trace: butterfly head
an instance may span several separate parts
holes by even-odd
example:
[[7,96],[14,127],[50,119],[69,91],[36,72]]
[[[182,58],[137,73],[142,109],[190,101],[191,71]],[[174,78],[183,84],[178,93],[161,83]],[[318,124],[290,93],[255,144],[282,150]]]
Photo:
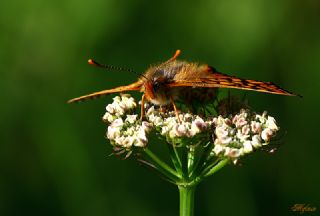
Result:
[[159,105],[164,105],[169,103],[170,101],[170,99],[167,95],[168,90],[166,86],[165,78],[161,77],[157,77],[150,80],[147,80],[144,85],[144,93],[147,100],[154,104]]

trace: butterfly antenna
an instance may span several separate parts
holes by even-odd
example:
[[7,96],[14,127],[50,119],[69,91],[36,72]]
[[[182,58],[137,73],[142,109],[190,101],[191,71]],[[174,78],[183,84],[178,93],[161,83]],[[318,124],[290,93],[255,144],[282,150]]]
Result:
[[176,60],[179,55],[181,54],[181,50],[177,49],[179,50],[176,50],[176,51],[173,57],[171,57],[168,61],[167,59],[166,63]]
[[129,68],[118,67],[116,66],[101,64],[96,61],[92,59],[90,59],[89,58],[88,63],[91,65],[102,68],[109,70],[126,71],[136,74],[143,77],[147,80],[148,80],[147,77],[146,77],[142,74],[140,74]]

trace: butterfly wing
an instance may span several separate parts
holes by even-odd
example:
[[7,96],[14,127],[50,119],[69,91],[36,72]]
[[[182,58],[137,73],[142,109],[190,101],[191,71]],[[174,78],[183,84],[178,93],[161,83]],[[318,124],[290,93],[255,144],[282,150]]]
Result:
[[99,97],[113,93],[129,91],[139,91],[142,85],[143,85],[143,81],[141,80],[140,80],[136,82],[125,86],[120,86],[112,89],[104,90],[97,92],[92,93],[87,95],[82,96],[69,100],[68,103],[78,102],[81,101],[89,99],[93,99]]
[[277,85],[271,82],[265,82],[247,79],[243,79],[235,77],[236,76],[231,76],[218,72],[212,67],[208,67],[206,73],[202,73],[201,77],[188,80],[187,79],[183,80],[177,80],[167,85],[170,87],[188,86],[193,87],[216,88],[230,88],[248,90],[263,92],[274,94],[286,95],[291,96],[300,96],[283,89]]

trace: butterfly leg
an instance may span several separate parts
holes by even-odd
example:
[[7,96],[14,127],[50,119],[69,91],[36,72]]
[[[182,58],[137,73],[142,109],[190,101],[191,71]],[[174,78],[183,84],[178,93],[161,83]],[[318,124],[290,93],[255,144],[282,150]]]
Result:
[[170,97],[171,102],[173,106],[176,116],[176,117],[180,123],[181,123],[181,122],[177,108],[175,103],[172,97]]
[[141,100],[141,109],[140,120],[142,120],[144,116],[145,112],[145,107],[144,106],[145,100],[145,96],[143,93]]

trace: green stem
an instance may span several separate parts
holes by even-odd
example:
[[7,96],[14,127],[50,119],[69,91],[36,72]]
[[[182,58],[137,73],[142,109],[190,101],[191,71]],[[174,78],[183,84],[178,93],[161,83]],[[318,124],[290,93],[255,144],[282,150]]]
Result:
[[176,147],[170,144],[168,144],[169,151],[172,162],[177,172],[182,176],[183,176],[182,165],[182,163],[178,152]]
[[180,205],[180,216],[193,216],[194,214],[194,196],[196,187],[194,186],[178,186],[179,191]]
[[181,179],[181,175],[178,173],[163,161],[154,154],[150,149],[146,148],[145,151],[145,152],[149,157],[155,164],[155,165],[159,170],[160,171],[166,176],[172,180],[172,181],[177,182]]
[[204,177],[207,177],[214,174],[215,173],[225,166],[229,161],[229,159],[224,159],[222,160],[216,164],[213,168],[211,168],[208,172],[204,173]]
[[194,169],[194,163],[195,157],[194,159],[195,153],[195,149],[191,146],[190,145],[190,149],[189,149],[187,157],[188,157],[187,164],[188,162],[187,166],[188,170],[188,177],[191,177],[192,173]]

